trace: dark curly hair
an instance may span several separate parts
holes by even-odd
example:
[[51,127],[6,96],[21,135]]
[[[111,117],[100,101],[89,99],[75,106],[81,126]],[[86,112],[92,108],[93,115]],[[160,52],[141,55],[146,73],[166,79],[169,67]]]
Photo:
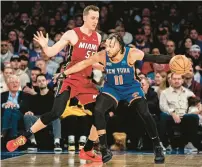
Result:
[[125,45],[121,36],[117,33],[112,33],[114,34],[110,34],[108,38],[108,39],[112,40],[114,37],[119,43],[121,48],[120,51],[121,49],[121,54],[125,53],[124,52],[124,47]]

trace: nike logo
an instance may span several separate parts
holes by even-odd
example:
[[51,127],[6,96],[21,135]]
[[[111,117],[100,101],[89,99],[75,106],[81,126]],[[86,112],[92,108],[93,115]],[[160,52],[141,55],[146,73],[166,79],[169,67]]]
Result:
[[98,41],[95,39],[93,39],[93,41]]
[[97,95],[93,95],[93,99],[96,99]]

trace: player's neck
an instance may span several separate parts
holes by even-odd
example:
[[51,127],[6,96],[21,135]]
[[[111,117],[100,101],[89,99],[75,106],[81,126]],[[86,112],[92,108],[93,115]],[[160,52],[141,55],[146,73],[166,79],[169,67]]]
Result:
[[92,34],[92,30],[91,30],[87,27],[85,25],[84,23],[84,25],[80,27],[80,30],[85,34],[89,36]]

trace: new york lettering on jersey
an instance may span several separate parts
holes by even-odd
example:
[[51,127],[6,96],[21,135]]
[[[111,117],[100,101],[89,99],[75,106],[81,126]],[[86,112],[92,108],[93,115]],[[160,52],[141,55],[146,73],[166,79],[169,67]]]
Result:
[[126,49],[125,54],[123,58],[120,62],[116,63],[114,63],[110,60],[108,56],[106,56],[106,67],[105,69],[107,74],[106,79],[107,84],[111,85],[112,86],[121,86],[133,84],[137,82],[137,81],[134,80],[134,68],[131,66],[129,66],[127,61],[128,57],[129,49],[131,48],[126,47]]

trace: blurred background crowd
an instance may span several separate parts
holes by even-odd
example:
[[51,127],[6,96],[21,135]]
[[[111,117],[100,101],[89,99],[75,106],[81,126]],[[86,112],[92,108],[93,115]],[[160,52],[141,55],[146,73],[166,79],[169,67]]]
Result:
[[[66,64],[69,60],[71,56],[71,47],[67,46],[60,52],[52,58],[47,57],[38,43],[33,40],[33,36],[37,31],[41,31],[44,35],[48,32],[49,36],[48,46],[53,46],[67,30],[70,30],[83,24],[82,12],[85,7],[90,4],[97,5],[100,9],[100,16],[99,23],[96,30],[102,35],[102,41],[99,50],[104,49],[104,42],[110,33],[116,32],[121,35],[126,46],[135,47],[146,53],[150,53],[155,55],[164,54],[172,56],[179,54],[186,55],[192,62],[193,67],[191,73],[181,77],[170,74],[169,64],[160,64],[144,62],[137,62],[136,71],[140,79],[149,104],[150,111],[156,121],[163,147],[168,150],[177,147],[182,147],[186,150],[196,151],[201,148],[202,142],[202,132],[200,124],[202,124],[202,110],[200,106],[202,94],[202,2],[154,2],[121,2],[99,1],[93,2],[46,1],[20,2],[14,1],[6,2],[2,2],[1,17],[1,77],[0,81],[1,101],[2,142],[6,141],[19,135],[21,129],[29,129],[34,122],[45,112],[49,112],[53,104],[55,85],[52,78],[54,74],[63,71]],[[29,150],[48,148],[54,147],[55,150],[61,150],[66,147],[70,150],[75,150],[77,143],[80,149],[85,143],[89,132],[91,116],[87,114],[82,116],[78,114],[77,116],[68,116],[61,122],[58,120],[54,121],[50,127],[30,138],[30,143],[24,147]],[[128,106],[123,102],[121,102],[116,112],[109,113],[108,132],[108,141],[110,145],[115,144],[124,146],[117,148],[127,149],[151,149],[151,143],[146,132],[143,128],[139,128],[142,123],[138,115],[130,121],[130,115],[125,108]],[[178,120],[167,113],[171,112],[168,108],[174,108],[180,116],[181,121],[175,121]],[[182,92],[178,97],[173,93],[171,88],[182,87]],[[72,99],[69,105],[77,105],[77,99]],[[189,95],[198,97],[196,99],[188,99]],[[182,138],[183,142],[179,142],[177,138]],[[50,140],[44,140],[46,135]]]

